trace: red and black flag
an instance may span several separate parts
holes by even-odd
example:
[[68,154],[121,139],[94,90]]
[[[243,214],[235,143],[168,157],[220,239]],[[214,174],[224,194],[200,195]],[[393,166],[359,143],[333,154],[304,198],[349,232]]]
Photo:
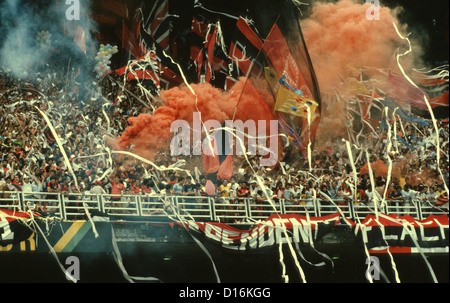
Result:
[[200,53],[204,46],[204,42],[208,32],[209,26],[204,17],[202,16],[194,16],[192,21],[190,41],[190,61],[196,61]]
[[437,68],[433,71],[423,74],[413,70],[412,80],[422,89],[430,96],[429,102],[431,107],[436,118],[449,118],[449,85],[448,72],[445,66]]
[[221,28],[219,21],[214,25],[209,25],[204,44],[203,48],[197,53],[197,57],[193,60],[197,70],[198,82],[200,83],[205,82],[209,83],[214,80],[217,73],[228,74],[228,61],[226,56],[223,51],[224,50],[223,39]]
[[[143,8],[138,8],[132,23],[133,28],[129,29],[124,22],[123,41],[123,48],[128,51],[130,55],[124,66],[120,69],[116,70],[116,74],[124,75],[126,74],[129,81],[135,79],[151,80],[158,88],[165,89],[182,84],[183,80],[181,76],[177,65],[168,57],[163,53],[166,53],[162,46],[158,43],[150,33],[146,23],[145,15]],[[130,59],[132,55],[135,59]],[[147,20],[151,20],[150,16]]]
[[124,21],[123,20],[122,39],[122,48],[129,53],[129,59],[132,55],[135,58],[139,58],[146,54],[142,51],[138,42],[138,36],[129,29]]
[[155,3],[150,15],[149,18],[151,22],[148,26],[147,30],[150,35],[154,40],[165,52],[169,52],[171,44],[171,35],[173,30],[174,24],[179,17],[170,13],[169,8],[169,0],[157,0]]
[[448,215],[431,215],[423,220],[419,220],[411,216],[383,215],[377,216],[373,214],[369,214],[359,225],[348,219],[346,219],[353,227],[357,240],[364,242],[368,249],[369,253],[385,253],[389,252],[396,253],[416,253],[420,250],[432,252],[444,251],[448,251],[448,239],[449,233],[443,230],[448,230],[449,220]]
[[55,144],[56,140],[50,129],[48,127],[44,130],[44,134],[47,142],[49,146],[53,146]]
[[155,51],[150,51],[143,56],[136,60],[132,60],[125,66],[117,70],[116,69],[116,74],[120,76],[126,75],[126,81],[139,80],[151,80],[156,89],[159,90],[160,86],[159,74],[160,72],[159,63]]
[[263,56],[261,56],[261,51],[264,43],[257,33],[257,32],[244,18],[240,17],[236,24],[236,29],[230,44],[228,56],[229,56],[231,61],[230,74],[227,80],[226,89],[229,89],[238,78],[245,77],[254,76],[258,78],[264,74],[264,63]]
[[211,13],[207,14],[199,9],[195,9],[191,27],[191,32],[189,40],[190,54],[190,60],[193,64],[195,72],[195,78],[192,80],[199,83],[206,82],[223,89],[226,76],[228,75],[228,69],[231,62],[228,57],[228,52],[222,30],[221,23],[216,15]]
[[[14,211],[5,209],[0,209],[0,246],[5,246],[19,243],[28,239],[33,233],[32,229],[23,221],[31,219],[30,214],[23,212]],[[37,216],[37,214],[34,215]]]
[[440,118],[448,117],[449,98],[448,91],[448,82],[443,79],[429,79],[414,75],[418,83],[412,83],[401,74],[389,71],[386,95],[400,104],[404,108],[410,107],[412,113],[427,119],[430,115],[428,106],[429,104],[435,117]]
[[409,82],[403,75],[394,72],[390,70],[388,76],[388,83],[386,91],[386,95],[395,100],[399,103],[404,106],[410,106],[419,110],[428,110],[428,108],[424,98],[426,96],[428,100],[429,98],[425,91]]
[[172,57],[168,54],[164,50],[144,29],[141,23],[141,28],[139,38],[139,44],[141,48],[147,52],[150,50],[154,50],[158,62],[159,68],[159,78],[161,89],[167,89],[176,86],[181,85],[183,81],[179,67],[175,62]]
[[[209,83],[213,76],[212,65],[212,60],[214,48],[216,42],[217,28],[216,26],[209,26],[208,31],[206,36],[206,40],[204,43],[204,47],[200,50],[195,59],[194,63],[197,69],[197,75],[199,84],[205,82]],[[209,32],[212,31],[212,33]]]
[[[233,60],[233,78],[245,76],[252,82],[259,79],[265,79],[267,83],[267,91],[271,92],[275,106],[274,110],[275,120],[284,121],[284,128],[289,130],[287,137],[296,138],[297,148],[291,153],[306,155],[305,148],[312,147],[321,117],[321,97],[313,66],[304,40],[299,21],[298,10],[293,1],[285,1],[272,27],[266,30],[265,40],[261,38],[243,18],[238,21],[237,26],[240,35],[230,47],[230,56]],[[255,14],[263,16],[268,12],[266,7],[255,7]],[[310,114],[298,114],[309,111]]]

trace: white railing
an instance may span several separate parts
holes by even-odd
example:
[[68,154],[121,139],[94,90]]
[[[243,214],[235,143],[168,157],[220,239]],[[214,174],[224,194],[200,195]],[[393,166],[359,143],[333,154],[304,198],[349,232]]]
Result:
[[[255,220],[262,220],[274,213],[307,215],[318,217],[334,213],[339,210],[342,215],[348,218],[356,220],[362,220],[369,214],[375,212],[374,206],[359,201],[335,199],[332,204],[329,200],[313,199],[298,200],[293,203],[282,199],[274,199],[272,204],[266,201],[256,200],[252,198],[234,199],[219,197],[195,196],[122,195],[118,196],[103,194],[99,195],[91,194],[78,194],[44,193],[0,192],[0,208],[12,209],[19,211],[27,211],[30,207],[65,220],[86,220],[86,212],[96,211],[107,215],[113,219],[119,217],[123,220],[134,218],[145,219],[151,217],[175,217],[192,218],[198,221],[216,221],[229,223],[244,222],[251,222]],[[398,201],[386,201],[385,205],[377,207],[378,211],[386,214],[409,215],[420,220],[422,220],[431,215],[448,214],[448,209],[436,207],[432,202],[417,200],[406,203]]]

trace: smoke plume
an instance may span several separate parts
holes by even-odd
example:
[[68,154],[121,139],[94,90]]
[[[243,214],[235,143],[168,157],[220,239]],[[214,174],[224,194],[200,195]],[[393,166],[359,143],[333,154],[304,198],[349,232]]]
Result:
[[[395,53],[397,48],[401,54],[407,50],[408,45],[398,37],[393,25],[396,24],[402,34],[406,34],[407,25],[399,23],[398,16],[403,9],[399,8],[391,9],[380,5],[379,10],[379,20],[369,20],[366,16],[366,11],[372,6],[361,1],[347,0],[343,0],[336,2],[318,2],[313,4],[311,15],[301,22],[305,39],[317,76],[321,92],[325,99],[323,103],[323,113],[317,136],[318,140],[324,142],[336,136],[347,137],[347,131],[343,122],[347,120],[347,103],[352,95],[352,88],[345,84],[346,79],[358,76],[360,70],[364,72],[365,81],[381,89],[385,88],[387,75],[380,71],[396,66]],[[420,48],[415,44],[411,55],[401,59],[402,65],[408,69],[414,65],[421,54]],[[340,98],[336,98],[336,92],[340,94]]]
[[[82,65],[86,64],[86,55],[74,41],[75,32],[78,25],[84,30],[85,38],[87,44],[92,40],[91,33],[95,31],[96,25],[85,16],[90,16],[90,0],[80,0],[80,20],[67,20],[66,13],[70,5],[63,1],[47,1],[6,0],[0,2],[0,30],[1,34],[0,41],[0,66],[9,69],[16,78],[27,79],[32,72],[38,71],[42,66],[50,61],[54,63],[59,62],[66,65],[70,57],[73,64]],[[44,37],[40,36],[43,31],[47,33]]]
[[200,112],[202,121],[216,120],[223,124],[227,120],[240,120],[244,122],[250,120],[256,121],[265,120],[268,127],[268,121],[274,120],[272,112],[266,102],[251,82],[241,78],[229,91],[224,92],[208,83],[191,85],[195,95],[185,86],[177,87],[162,91],[160,97],[164,105],[156,109],[153,114],[142,114],[127,120],[130,124],[116,142],[123,149],[128,149],[137,154],[152,160],[158,151],[168,151],[173,134],[170,129],[173,122],[177,120],[184,120],[192,126],[194,112]]

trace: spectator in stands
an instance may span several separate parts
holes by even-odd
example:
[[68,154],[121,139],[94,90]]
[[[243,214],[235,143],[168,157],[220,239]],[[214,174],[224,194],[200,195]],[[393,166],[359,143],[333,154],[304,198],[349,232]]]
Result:
[[[92,85],[88,83],[77,94],[69,94],[60,73],[49,69],[46,78],[40,81],[35,77],[26,84],[0,68],[0,170],[3,189],[28,191],[30,183],[38,187],[44,177],[48,178],[42,186],[49,193],[65,192],[66,179],[72,180],[72,175],[66,175],[68,168],[56,143],[49,140],[47,124],[32,105],[19,101],[32,99],[39,101],[34,104],[49,115],[60,139],[69,153],[71,164],[76,172],[81,192],[99,192],[118,193],[119,197],[125,192],[124,179],[129,180],[136,187],[130,187],[133,194],[137,194],[142,182],[139,173],[124,173],[113,187],[112,182],[90,185],[98,176],[99,170],[112,170],[105,177],[118,176],[117,167],[121,165],[113,155],[110,163],[108,156],[92,157],[105,151],[103,145],[103,136],[109,134],[117,137],[128,126],[128,117],[149,110],[136,98],[128,94],[126,99],[120,100],[113,108],[104,111],[111,124],[107,125],[101,102],[91,99]],[[297,198],[308,198],[314,196],[313,187],[322,188],[322,183],[326,184],[329,196],[333,199],[340,198],[348,188],[344,187],[343,178],[353,185],[353,175],[345,145],[338,138],[327,145],[324,151],[313,151],[313,175],[323,179],[319,182],[307,175],[292,173],[308,167],[307,161],[298,161],[294,170],[288,172],[291,176],[291,180],[285,179],[277,172],[258,172],[264,179],[265,188],[279,193],[284,185],[283,197],[289,184],[293,183],[291,188]],[[407,160],[411,162],[402,166],[401,174],[393,178],[395,185],[405,185],[403,197],[398,197],[398,190],[393,191],[390,187],[388,198],[398,201],[406,200],[410,201],[415,192],[407,194],[417,172],[428,170],[435,171],[438,167],[436,154],[434,126],[413,125],[406,123],[403,137],[418,148],[414,151],[400,146],[400,156],[392,155],[394,165]],[[431,185],[428,191],[428,199],[432,201],[435,189],[438,197],[446,193],[442,183],[448,184],[449,169],[448,165],[449,137],[449,124],[439,124],[439,131],[442,152],[439,164],[444,176],[442,181],[439,174],[429,175],[440,181],[439,188],[434,189]],[[154,183],[159,185],[158,193],[170,195],[180,176],[172,172],[167,174],[158,172]],[[105,96],[112,101],[122,92],[118,85],[113,86],[109,77],[100,81],[100,89]],[[366,199],[366,189],[370,194],[371,188],[368,183],[369,176],[366,172],[358,176],[357,199]],[[249,197],[248,186],[244,188],[231,180],[230,197]],[[387,143],[386,139],[376,149],[374,143],[371,150],[371,161],[384,158]],[[166,166],[176,160],[161,154],[161,160],[154,161]],[[357,172],[365,165],[365,158],[355,155]],[[126,83],[126,88],[139,97],[139,89],[131,83]],[[24,87],[37,87],[43,95],[31,91],[24,96]],[[186,181],[183,194],[191,194],[193,187]],[[385,185],[380,185],[377,181],[377,192],[383,194]],[[200,195],[205,193],[205,180],[200,185]],[[134,171],[141,165],[134,164],[129,171]],[[341,182],[338,189],[335,183],[339,177]],[[26,182],[24,177],[28,172],[30,177]],[[421,197],[427,195],[422,188]],[[365,144],[372,144],[368,137]],[[167,187],[162,192],[164,181]],[[276,178],[275,182],[271,182],[270,178]],[[116,76],[112,76],[112,80],[117,80]]]
[[236,181],[236,178],[234,177],[233,176],[230,180],[230,197],[231,199],[235,199],[237,195],[237,191],[239,187],[239,185]]
[[382,197],[377,190],[373,190],[373,189],[370,183],[369,183],[367,188],[365,192],[365,197],[366,197],[364,202],[366,206],[371,207],[369,208],[374,208],[376,202],[376,205],[378,208],[382,200]]
[[177,181],[177,183],[173,184],[172,188],[171,186],[171,191],[173,195],[182,196],[185,194],[185,178],[183,177],[179,177]]
[[222,181],[222,183],[219,188],[219,193],[221,197],[228,198],[226,199],[227,201],[229,197],[230,199],[231,193],[231,183],[228,183],[228,182],[226,179]]
[[241,181],[240,182],[240,187],[238,188],[237,195],[238,198],[246,198],[250,197],[251,193],[250,188],[249,190],[247,181],[243,180]]
[[342,199],[344,201],[340,201],[336,204],[341,205],[347,205],[348,201],[352,200],[353,196],[352,197],[352,193],[349,187],[345,182],[346,179],[343,179],[343,181],[339,183],[337,195],[337,199],[341,200]]
[[409,184],[405,184],[405,185],[402,192],[402,196],[404,199],[404,205],[406,209],[404,210],[408,211],[412,209],[410,207],[415,205],[416,191],[413,190],[411,185]]
[[[125,186],[124,186],[122,177],[118,175],[113,175],[108,178],[108,179],[111,184],[111,188],[110,192],[111,196],[111,206],[114,208],[120,208],[121,206],[120,202],[125,190]],[[117,169],[116,172],[117,174]]]
[[[294,192],[291,183],[286,183],[283,193],[283,194],[282,198],[284,199],[286,206],[291,206],[297,204],[297,200],[296,199],[297,195]],[[290,209],[292,209],[291,207]]]

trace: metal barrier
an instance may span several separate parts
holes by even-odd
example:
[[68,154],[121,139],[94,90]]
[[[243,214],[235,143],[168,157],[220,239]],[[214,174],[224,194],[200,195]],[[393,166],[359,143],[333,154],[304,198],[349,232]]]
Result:
[[[272,213],[306,215],[318,217],[334,213],[338,211],[344,216],[350,219],[362,221],[367,215],[375,212],[374,205],[366,202],[347,199],[336,199],[332,202],[322,199],[304,199],[296,201],[286,201],[282,199],[272,199],[273,204],[263,200],[256,200],[252,198],[234,199],[223,197],[189,196],[129,195],[122,195],[118,196],[103,194],[99,195],[79,193],[46,193],[0,192],[0,207],[20,211],[27,211],[31,209],[42,211],[65,220],[85,220],[87,212],[97,211],[106,214],[112,219],[120,217],[121,219],[135,217],[143,219],[150,217],[165,217],[170,216],[201,221],[215,221],[229,223],[243,223],[268,218]],[[401,200],[386,200],[383,206],[378,206],[376,211],[387,214],[409,215],[421,221],[431,215],[448,214],[448,209],[434,206],[432,202],[415,199],[405,203]]]
[[66,220],[72,220],[81,219],[85,217],[86,211],[90,211],[95,210],[101,211],[99,200],[99,196],[90,194],[72,193],[74,194],[70,194],[62,195],[61,203],[63,214],[62,218]]
[[168,208],[176,215],[183,216],[190,216],[198,220],[209,220],[216,221],[215,214],[214,203],[211,201],[212,199],[208,197],[186,196],[166,196],[166,205],[168,200],[169,204],[172,209]]
[[249,199],[243,198],[235,199],[229,198],[221,197],[213,200],[215,212],[216,217],[218,222],[232,223],[236,223],[251,217],[250,212],[251,212]]

